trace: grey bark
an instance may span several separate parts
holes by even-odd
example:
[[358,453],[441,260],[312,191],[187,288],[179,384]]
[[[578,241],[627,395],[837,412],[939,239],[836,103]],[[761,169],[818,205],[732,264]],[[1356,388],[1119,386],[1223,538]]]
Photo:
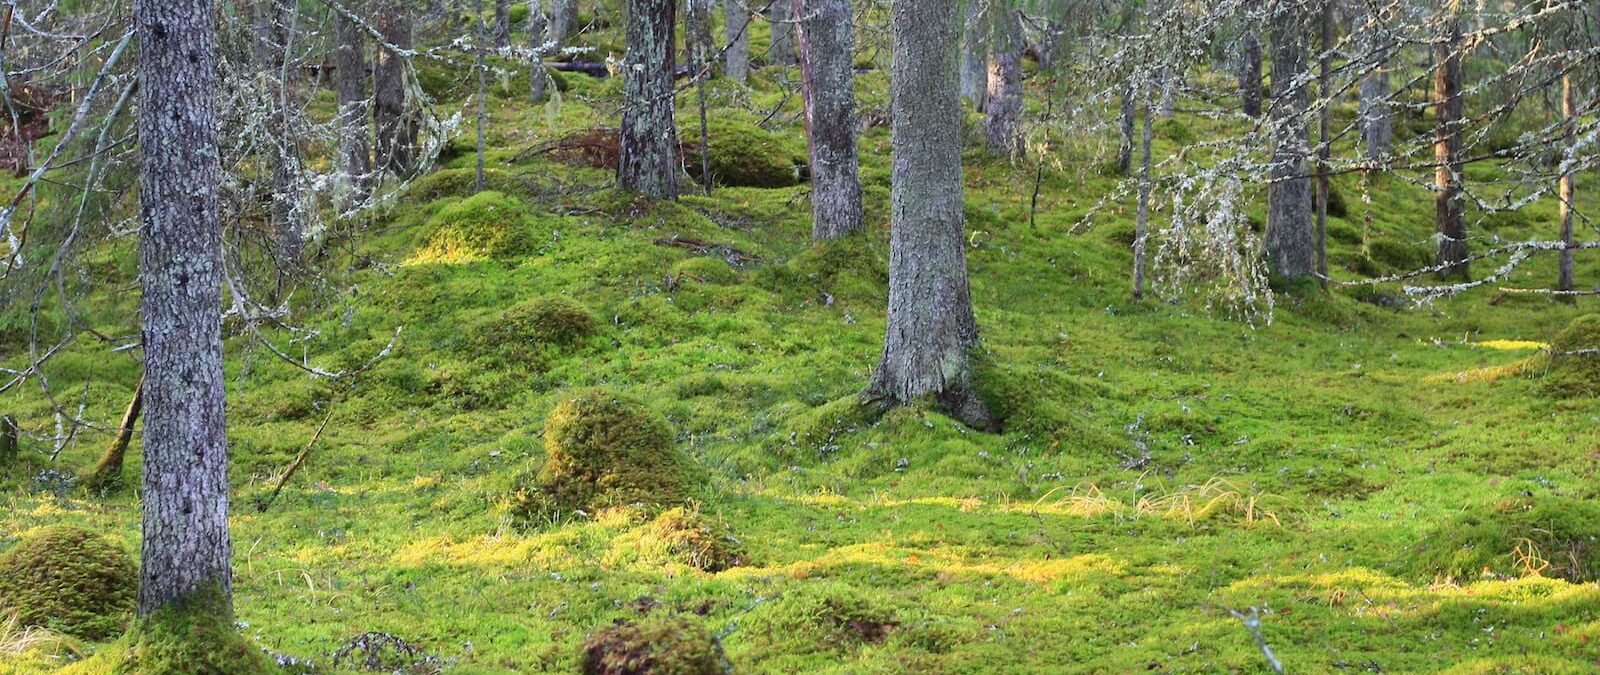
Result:
[[138,613],[142,617],[200,591],[220,591],[223,611],[231,610],[231,581],[221,313],[222,252],[218,197],[221,174],[217,140],[214,0],[143,0],[135,5],[134,18],[139,41],[141,213],[140,262],[142,337],[146,368],[142,540]]
[[508,47],[510,43],[510,8],[511,0],[495,0],[493,33],[494,45],[498,48]]
[[480,192],[484,189],[485,179],[485,132],[488,116],[486,107],[487,85],[486,51],[481,46],[484,42],[486,32],[482,15],[482,0],[477,0],[477,16],[475,42],[480,46],[475,57],[474,68],[476,79],[476,158],[474,192]]
[[1357,39],[1359,52],[1370,54],[1376,65],[1362,80],[1359,87],[1359,108],[1361,136],[1367,159],[1375,164],[1383,161],[1391,146],[1393,134],[1392,118],[1389,110],[1390,84],[1389,80],[1388,51],[1379,35],[1380,26],[1377,16],[1369,11],[1358,14],[1353,30]]
[[302,257],[305,233],[304,197],[300,188],[301,160],[302,152],[288,58],[292,45],[298,9],[290,0],[273,0],[264,18],[263,64],[268,71],[266,80],[275,83],[275,100],[270,120],[273,135],[271,165],[273,188],[271,214],[277,240],[279,261],[290,266],[297,266]]
[[1135,237],[1133,245],[1134,266],[1133,281],[1133,297],[1138,298],[1143,297],[1146,284],[1147,246],[1149,234],[1149,204],[1152,186],[1150,173],[1152,158],[1153,120],[1149,107],[1145,106],[1143,118],[1141,142],[1141,161],[1139,179]]
[[1254,29],[1246,27],[1241,39],[1242,44],[1238,69],[1238,86],[1240,91],[1242,111],[1250,117],[1259,117],[1262,112],[1262,47]]
[[773,0],[768,7],[768,16],[771,32],[771,40],[767,61],[773,65],[790,66],[796,64],[795,35],[795,24],[791,22],[791,11],[793,4],[784,0]]
[[[339,15],[335,19],[335,87],[341,128],[338,153],[341,171],[346,177],[353,189],[359,193],[365,190],[371,169],[368,116],[369,100],[368,72],[365,51],[366,34],[360,25]],[[359,12],[359,4],[347,3],[348,8]]]
[[577,32],[577,0],[551,0],[551,9],[549,23],[549,39],[559,46],[566,46],[571,36]]
[[623,102],[618,173],[619,185],[625,189],[634,190],[658,199],[675,199],[678,192],[679,153],[674,112],[674,40],[675,2],[671,0],[627,0],[626,35],[626,53],[623,65]]
[[[402,59],[386,49],[378,49],[374,74],[374,119],[377,131],[377,167],[402,176],[408,175],[416,169],[418,122],[414,111],[407,105],[405,83],[405,65]],[[412,44],[412,25],[408,11],[399,0],[383,0],[376,27],[387,42],[401,48],[409,48]]]
[[1270,109],[1273,133],[1271,182],[1269,186],[1269,209],[1265,246],[1273,270],[1288,279],[1310,277],[1316,269],[1312,216],[1311,161],[1308,127],[1305,117],[1310,104],[1307,34],[1310,26],[1303,7],[1284,3],[1279,5],[1271,20],[1270,36],[1272,53],[1272,103]]
[[1443,27],[1443,39],[1435,45],[1434,101],[1436,112],[1435,153],[1435,201],[1436,233],[1439,242],[1435,262],[1436,266],[1446,266],[1438,272],[1441,278],[1469,278],[1468,252],[1465,225],[1465,203],[1461,184],[1460,137],[1464,104],[1461,94],[1461,75],[1460,44],[1462,40],[1461,19],[1450,16]]
[[2,415],[0,419],[0,469],[9,468],[16,461],[19,451],[19,432],[15,418],[9,415]]
[[1023,77],[1022,60],[1023,39],[1021,21],[1017,11],[998,7],[994,13],[994,27],[988,71],[985,133],[989,152],[1014,159],[1022,154],[1023,146],[1020,124],[1023,100],[1022,81]]
[[987,102],[988,70],[987,65],[991,24],[984,9],[988,0],[967,0],[962,43],[962,56],[960,76],[960,93],[978,112],[982,112]]
[[798,27],[803,73],[802,88],[812,183],[813,239],[822,240],[840,237],[863,228],[863,209],[856,142],[854,52],[853,24],[850,0],[793,0],[795,15],[806,18]]
[[536,103],[543,102],[547,97],[547,88],[551,81],[551,77],[544,67],[540,48],[545,44],[548,25],[548,20],[541,6],[541,0],[528,0],[528,15],[527,22],[530,46],[535,52],[530,63],[530,100]]
[[1325,286],[1328,272],[1327,261],[1327,218],[1331,187],[1330,177],[1331,133],[1330,106],[1334,96],[1332,89],[1332,58],[1335,45],[1334,10],[1334,0],[1323,0],[1320,22],[1321,35],[1318,68],[1318,94],[1330,102],[1322,106],[1318,116],[1319,132],[1316,152],[1317,162],[1315,239],[1316,253],[1316,270],[1321,284]]
[[724,52],[724,73],[729,79],[742,83],[747,81],[749,70],[749,42],[748,28],[750,16],[741,0],[724,0],[724,22],[726,34],[726,48]]
[[864,397],[886,408],[930,397],[955,418],[980,430],[994,428],[993,418],[973,388],[972,354],[979,342],[967,278],[964,237],[961,107],[956,43],[960,36],[958,0],[893,0],[892,23],[894,63],[892,70],[892,223],[887,324],[882,360]]
[[1120,94],[1120,108],[1119,112],[1120,124],[1119,144],[1116,165],[1118,175],[1125,176],[1129,175],[1134,147],[1135,105],[1133,98],[1133,87],[1131,83],[1125,83]]
[[[1575,177],[1573,171],[1566,171],[1560,177],[1558,186],[1560,234],[1561,239],[1567,246],[1560,251],[1559,267],[1558,290],[1569,291],[1574,289],[1574,251],[1575,239],[1573,206],[1576,195]],[[1572,72],[1567,72],[1562,78],[1562,106],[1563,114],[1569,126],[1567,133],[1567,143],[1570,148],[1576,141],[1570,127],[1576,125],[1578,121]]]
[[712,26],[713,0],[685,0],[685,61],[692,76],[697,74],[703,77],[710,74],[701,72],[708,66],[709,57],[716,51]]

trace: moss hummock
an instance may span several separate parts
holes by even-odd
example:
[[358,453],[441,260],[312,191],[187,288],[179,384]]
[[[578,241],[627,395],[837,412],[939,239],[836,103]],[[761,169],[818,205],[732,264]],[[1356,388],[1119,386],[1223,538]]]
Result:
[[639,623],[621,622],[589,636],[584,642],[581,658],[581,672],[585,675],[719,675],[729,671],[719,643],[697,621],[687,617],[675,617],[664,619],[648,619]]
[[429,233],[422,248],[409,260],[411,264],[436,263],[461,263],[484,259],[509,257],[527,254],[538,244],[530,224],[529,210],[522,201],[499,192],[485,191],[444,207],[428,221]]
[[1600,314],[1589,314],[1575,318],[1552,342],[1550,368],[1545,379],[1546,390],[1553,394],[1562,397],[1591,396],[1600,395],[1600,355],[1587,350],[1600,349]]
[[534,520],[546,509],[571,510],[635,504],[656,505],[682,504],[690,495],[692,482],[686,461],[676,449],[668,426],[639,402],[604,390],[589,390],[563,402],[552,411],[544,428],[545,462],[538,473],[536,486],[523,488],[517,510],[519,515]]
[[171,604],[132,625],[124,638],[103,648],[91,658],[62,670],[63,675],[266,675],[272,671],[262,653],[237,632],[219,589],[198,590],[185,600]]
[[23,624],[43,627],[74,636],[95,640],[114,636],[124,628],[135,603],[138,578],[135,563],[122,548],[93,532],[69,526],[56,526],[33,534],[0,557],[0,613],[13,613]]
[[724,522],[707,516],[697,507],[678,507],[663,512],[644,527],[637,540],[630,543],[653,558],[670,560],[706,572],[717,572],[744,565],[746,557],[742,544],[733,536]]
[[1440,577],[1458,581],[1476,580],[1483,577],[1504,578],[1536,575],[1583,583],[1600,580],[1600,507],[1589,501],[1541,495],[1501,500],[1491,511],[1466,514],[1424,538],[1413,550],[1410,566],[1420,579]]
[[576,343],[596,333],[599,329],[599,322],[587,308],[573,300],[562,296],[550,296],[523,301],[509,307],[493,320],[481,326],[476,335],[478,342],[484,346],[504,353],[511,352],[523,356],[530,356],[532,352],[546,345],[562,346]]

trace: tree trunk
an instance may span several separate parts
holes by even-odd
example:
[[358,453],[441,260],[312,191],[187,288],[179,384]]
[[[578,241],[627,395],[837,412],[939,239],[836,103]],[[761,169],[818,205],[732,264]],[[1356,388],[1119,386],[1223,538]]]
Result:
[[2,415],[0,419],[0,469],[7,469],[16,462],[19,452],[19,430],[15,418],[9,415]]
[[1120,96],[1120,108],[1119,112],[1120,126],[1119,144],[1116,164],[1118,176],[1128,176],[1130,171],[1134,145],[1135,107],[1133,87],[1132,82],[1124,84]]
[[1375,63],[1374,67],[1361,81],[1359,89],[1359,111],[1361,136],[1367,159],[1374,164],[1380,164],[1389,151],[1393,136],[1391,115],[1388,109],[1390,90],[1387,47],[1379,36],[1380,23],[1376,14],[1369,11],[1361,13],[1353,26],[1359,45],[1359,53],[1369,54]]
[[1305,118],[1309,107],[1307,40],[1309,25],[1303,8],[1284,2],[1274,14],[1270,33],[1272,53],[1272,104],[1270,110],[1273,132],[1273,159],[1269,189],[1269,211],[1265,245],[1273,271],[1289,279],[1310,277],[1316,270],[1312,223],[1312,204],[1308,126]]
[[807,18],[799,26],[803,75],[802,88],[811,171],[813,212],[813,238],[817,240],[833,239],[863,229],[863,208],[856,143],[854,53],[853,27],[850,0],[793,0],[794,15]]
[[139,38],[141,211],[140,260],[142,336],[146,372],[142,538],[138,615],[142,617],[200,591],[220,592],[220,610],[231,614],[231,580],[221,312],[222,243],[217,201],[221,176],[217,137],[214,8],[213,0],[143,0],[136,4],[134,22]]
[[551,0],[551,9],[549,23],[549,39],[559,47],[567,46],[570,37],[578,31],[577,11],[577,0]]
[[541,6],[541,0],[528,0],[528,14],[527,23],[530,48],[535,51],[530,64],[530,100],[536,104],[545,101],[548,93],[547,88],[552,79],[543,66],[543,54],[541,50],[547,39],[548,20]]
[[1146,284],[1146,265],[1149,230],[1149,204],[1152,188],[1150,175],[1152,155],[1153,121],[1149,107],[1145,106],[1143,118],[1141,148],[1141,162],[1139,179],[1135,237],[1133,245],[1134,265],[1133,294],[1134,298],[1143,298]]
[[712,24],[713,0],[685,0],[685,61],[692,77],[698,75],[705,77],[711,73],[701,73],[708,68],[710,56],[717,51]]
[[[371,168],[368,115],[369,100],[368,73],[365,51],[366,33],[358,24],[339,15],[335,17],[336,44],[334,57],[337,103],[341,128],[338,151],[340,171],[356,194],[364,193]],[[347,7],[354,11],[360,7],[355,3],[347,3]]]
[[1434,99],[1436,110],[1435,158],[1436,162],[1435,189],[1436,234],[1439,241],[1435,262],[1436,266],[1446,266],[1438,272],[1441,278],[1470,278],[1466,235],[1464,197],[1461,183],[1460,144],[1461,119],[1464,107],[1461,91],[1461,65],[1459,48],[1462,38],[1460,18],[1452,15],[1446,22],[1444,39],[1435,45]]
[[510,46],[510,8],[511,0],[495,0],[493,35],[495,48],[504,48]]
[[1331,132],[1330,108],[1335,95],[1332,89],[1332,57],[1335,46],[1334,11],[1334,0],[1323,0],[1320,22],[1321,36],[1318,69],[1318,92],[1326,101],[1319,111],[1319,130],[1317,150],[1316,215],[1315,235],[1316,241],[1316,269],[1320,284],[1326,287],[1328,270],[1327,265],[1327,222],[1328,208],[1331,191],[1330,172],[1331,145],[1332,141]]
[[627,0],[626,37],[626,53],[623,68],[623,86],[624,100],[620,133],[619,184],[622,188],[637,191],[658,199],[675,199],[678,191],[679,156],[674,109],[674,42],[675,0]]
[[741,0],[724,0],[725,29],[727,46],[724,55],[724,74],[733,81],[743,83],[747,81],[749,70],[749,42],[748,28],[750,17]]
[[298,19],[298,7],[289,0],[272,0],[265,17],[264,66],[268,72],[265,80],[274,83],[271,119],[273,155],[271,159],[273,192],[271,214],[278,245],[279,262],[290,267],[298,266],[303,252],[305,233],[305,207],[300,182],[302,152],[291,80],[292,71],[288,59],[294,37],[293,25]]
[[120,482],[125,461],[126,451],[131,441],[137,420],[141,413],[143,399],[144,377],[142,375],[111,444],[104,453],[86,482],[89,487],[96,490],[102,490]]
[[991,25],[985,12],[986,0],[967,0],[960,79],[960,94],[979,112],[983,111],[987,101],[988,74],[987,63]]
[[1240,92],[1243,112],[1250,117],[1259,117],[1262,112],[1262,48],[1254,30],[1247,27],[1242,37],[1242,45],[1238,70],[1238,84]]
[[[1560,252],[1558,290],[1563,291],[1571,291],[1574,287],[1574,250],[1575,240],[1573,207],[1576,196],[1573,170],[1565,170],[1560,177],[1558,189],[1559,193],[1559,206],[1560,236],[1566,247]],[[1564,164],[1572,159],[1571,148],[1576,141],[1572,128],[1578,124],[1573,77],[1569,71],[1562,78],[1562,111],[1569,128],[1566,133],[1568,149]]]
[[987,82],[986,124],[985,131],[989,152],[1014,159],[1022,154],[1023,147],[1020,123],[1023,99],[1022,81],[1023,77],[1022,56],[1023,39],[1020,18],[1015,10],[996,8]]
[[[405,67],[403,59],[387,50],[379,48],[374,69],[374,114],[377,131],[377,163],[380,168],[405,177],[416,169],[418,124],[414,113],[406,106]],[[399,0],[383,0],[376,28],[388,43],[400,48],[410,48],[412,44],[412,27],[408,11]]]
[[954,47],[960,34],[957,0],[894,0],[892,7],[893,63],[892,74],[892,223],[887,324],[882,360],[864,397],[885,407],[906,404],[932,396],[954,418],[979,429],[994,429],[993,418],[973,388],[971,357],[979,342],[968,286],[963,230],[962,111],[959,92],[959,68]]
[[785,0],[774,0],[769,4],[768,15],[771,31],[771,41],[768,57],[770,65],[789,66],[796,64],[795,49],[795,24],[791,22],[792,3]]

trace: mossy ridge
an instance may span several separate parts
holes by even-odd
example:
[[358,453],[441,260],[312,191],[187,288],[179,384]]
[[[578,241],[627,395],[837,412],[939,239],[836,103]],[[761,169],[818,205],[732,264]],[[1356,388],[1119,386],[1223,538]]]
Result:
[[26,536],[19,544],[0,555],[0,580],[0,614],[13,614],[25,625],[37,626],[92,640],[114,637],[126,626],[135,602],[138,579],[137,569],[131,557],[120,547],[94,532],[71,526],[53,526]]
[[1409,566],[1421,580],[1439,578],[1466,581],[1487,577],[1515,578],[1525,576],[1546,576],[1581,583],[1600,580],[1600,507],[1588,501],[1542,494],[1501,500],[1490,510],[1464,515],[1424,538],[1414,546]]
[[428,221],[429,232],[421,248],[409,259],[408,264],[447,263],[462,263],[480,260],[521,256],[532,252],[543,239],[527,206],[520,200],[495,191],[485,191],[444,207]]

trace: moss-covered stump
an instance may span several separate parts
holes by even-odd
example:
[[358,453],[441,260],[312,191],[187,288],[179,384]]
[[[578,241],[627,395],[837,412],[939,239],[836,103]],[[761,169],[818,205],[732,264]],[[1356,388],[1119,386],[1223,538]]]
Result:
[[1600,354],[1590,350],[1600,350],[1600,314],[1588,314],[1576,318],[1561,332],[1551,344],[1551,358],[1550,367],[1545,377],[1545,388],[1553,395],[1564,397],[1591,396],[1600,395]]
[[485,191],[445,207],[428,221],[429,232],[423,245],[409,263],[459,263],[485,259],[512,257],[527,254],[535,249],[538,242],[530,223],[529,211],[523,202],[499,192]]
[[39,626],[77,637],[98,640],[116,635],[124,628],[135,603],[138,579],[136,566],[130,556],[119,546],[92,532],[67,526],[59,526],[46,529],[28,537],[0,557],[0,614],[13,614],[25,625]]
[[1438,577],[1461,581],[1490,577],[1516,577],[1537,575],[1584,583],[1600,579],[1600,506],[1589,501],[1541,495],[1505,500],[1484,512],[1466,514],[1438,529],[1415,546],[1408,562],[1413,574],[1424,581]]
[[221,601],[221,593],[215,590],[198,591],[187,600],[172,604],[133,624],[122,639],[103,648],[92,657],[62,670],[62,675],[265,675],[272,672],[263,654],[235,630],[231,617]]
[[581,672],[585,675],[720,675],[727,672],[726,661],[719,645],[707,630],[688,616],[662,619],[649,619],[637,623],[621,622],[591,635],[584,642],[581,658]]
[[673,436],[666,423],[640,403],[604,390],[589,390],[561,403],[551,413],[544,428],[545,460],[534,485],[520,488],[513,511],[526,522],[548,517],[551,511],[591,510],[611,506],[638,504],[657,506],[683,504],[692,493],[692,473],[685,458],[675,449]]
[[600,326],[599,322],[587,308],[573,300],[562,296],[551,296],[528,300],[512,305],[491,321],[481,326],[475,337],[483,348],[514,356],[530,357],[533,353],[547,345],[560,346],[572,345],[596,333]]

